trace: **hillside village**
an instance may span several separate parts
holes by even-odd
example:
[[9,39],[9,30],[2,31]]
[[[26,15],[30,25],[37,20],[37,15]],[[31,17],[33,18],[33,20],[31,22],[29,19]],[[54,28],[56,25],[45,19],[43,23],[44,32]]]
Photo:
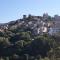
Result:
[[53,17],[50,16],[46,13],[44,13],[43,16],[35,16],[30,14],[27,16],[25,15],[24,14],[22,19],[16,19],[18,20],[7,22],[9,23],[0,24],[0,60],[60,60],[60,25],[59,27],[60,23],[60,16],[56,15]]
[[[15,21],[13,21],[3,24],[0,25],[0,31],[3,32],[4,30],[8,30],[20,28],[26,30],[30,30],[31,31],[33,35],[41,35],[46,33],[52,35],[57,35],[60,31],[60,25],[59,27],[60,23],[60,16],[56,15],[53,17],[50,16],[46,13],[44,13],[43,16],[34,16],[30,14],[27,16],[25,15],[24,14],[22,19],[19,19]],[[21,31],[22,31],[22,30],[21,29]]]

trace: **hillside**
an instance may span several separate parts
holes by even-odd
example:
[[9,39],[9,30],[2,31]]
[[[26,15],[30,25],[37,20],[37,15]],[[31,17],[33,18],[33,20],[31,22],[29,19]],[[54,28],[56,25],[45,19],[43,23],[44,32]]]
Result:
[[60,25],[59,27],[60,21],[60,16],[56,15],[53,17],[52,17],[47,14],[43,14],[43,16],[39,16],[27,15],[29,16],[23,15],[23,17],[24,18],[13,21],[11,21],[7,23],[3,24],[0,24],[0,30],[5,30],[3,29],[12,30],[16,29],[14,30],[19,29],[20,31],[24,31],[22,30],[27,31],[27,30],[31,32],[32,32],[33,35],[41,35],[45,33],[52,35],[58,35],[59,37],[60,29]]
[[[60,20],[60,16],[55,15],[55,17],[52,17],[47,14],[43,14],[43,16],[36,16],[28,15],[28,17],[25,16],[27,15],[23,15],[23,17],[24,18],[13,21],[7,22],[9,23],[0,24],[0,59],[3,60],[43,60],[41,59],[48,60],[56,60],[54,59],[59,60],[60,58],[60,32],[59,28],[60,29],[59,25],[57,25],[60,21],[58,20]],[[56,23],[56,26],[55,24]]]

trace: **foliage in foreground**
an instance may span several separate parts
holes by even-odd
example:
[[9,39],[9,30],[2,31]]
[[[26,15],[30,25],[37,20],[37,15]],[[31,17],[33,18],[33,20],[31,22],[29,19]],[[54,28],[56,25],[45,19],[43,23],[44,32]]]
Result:
[[7,31],[3,32],[5,33],[1,32],[0,33],[0,60],[50,60],[48,59],[53,60],[54,60],[58,58],[60,58],[60,43],[59,38],[60,40],[59,36],[58,38],[53,36],[50,36],[46,34],[41,36],[40,35],[34,36],[32,35],[30,31],[24,32],[26,31],[20,32],[15,30],[15,32],[14,32],[11,30]]

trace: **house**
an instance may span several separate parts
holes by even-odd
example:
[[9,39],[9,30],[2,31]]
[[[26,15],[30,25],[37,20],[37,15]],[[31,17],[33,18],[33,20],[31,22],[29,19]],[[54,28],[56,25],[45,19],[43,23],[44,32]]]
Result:
[[4,32],[4,30],[2,29],[0,29],[0,32]]
[[56,35],[59,31],[60,33],[60,20],[53,20],[52,22],[54,23],[52,24],[51,25],[49,29],[49,32],[48,33],[52,35]]

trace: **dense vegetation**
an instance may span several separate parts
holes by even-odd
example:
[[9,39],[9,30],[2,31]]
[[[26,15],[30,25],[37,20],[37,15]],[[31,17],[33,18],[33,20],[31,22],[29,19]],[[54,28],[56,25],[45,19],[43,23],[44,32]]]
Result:
[[5,30],[4,32],[0,32],[0,60],[44,60],[42,59],[46,60],[50,60],[48,59],[53,60],[54,60],[58,58],[60,58],[60,43],[59,39],[60,39],[59,37],[52,36],[45,34],[40,36],[40,35],[35,36],[30,33],[32,32],[28,31],[22,31],[21,33],[20,29],[16,29],[18,30],[15,29],[13,30]]

